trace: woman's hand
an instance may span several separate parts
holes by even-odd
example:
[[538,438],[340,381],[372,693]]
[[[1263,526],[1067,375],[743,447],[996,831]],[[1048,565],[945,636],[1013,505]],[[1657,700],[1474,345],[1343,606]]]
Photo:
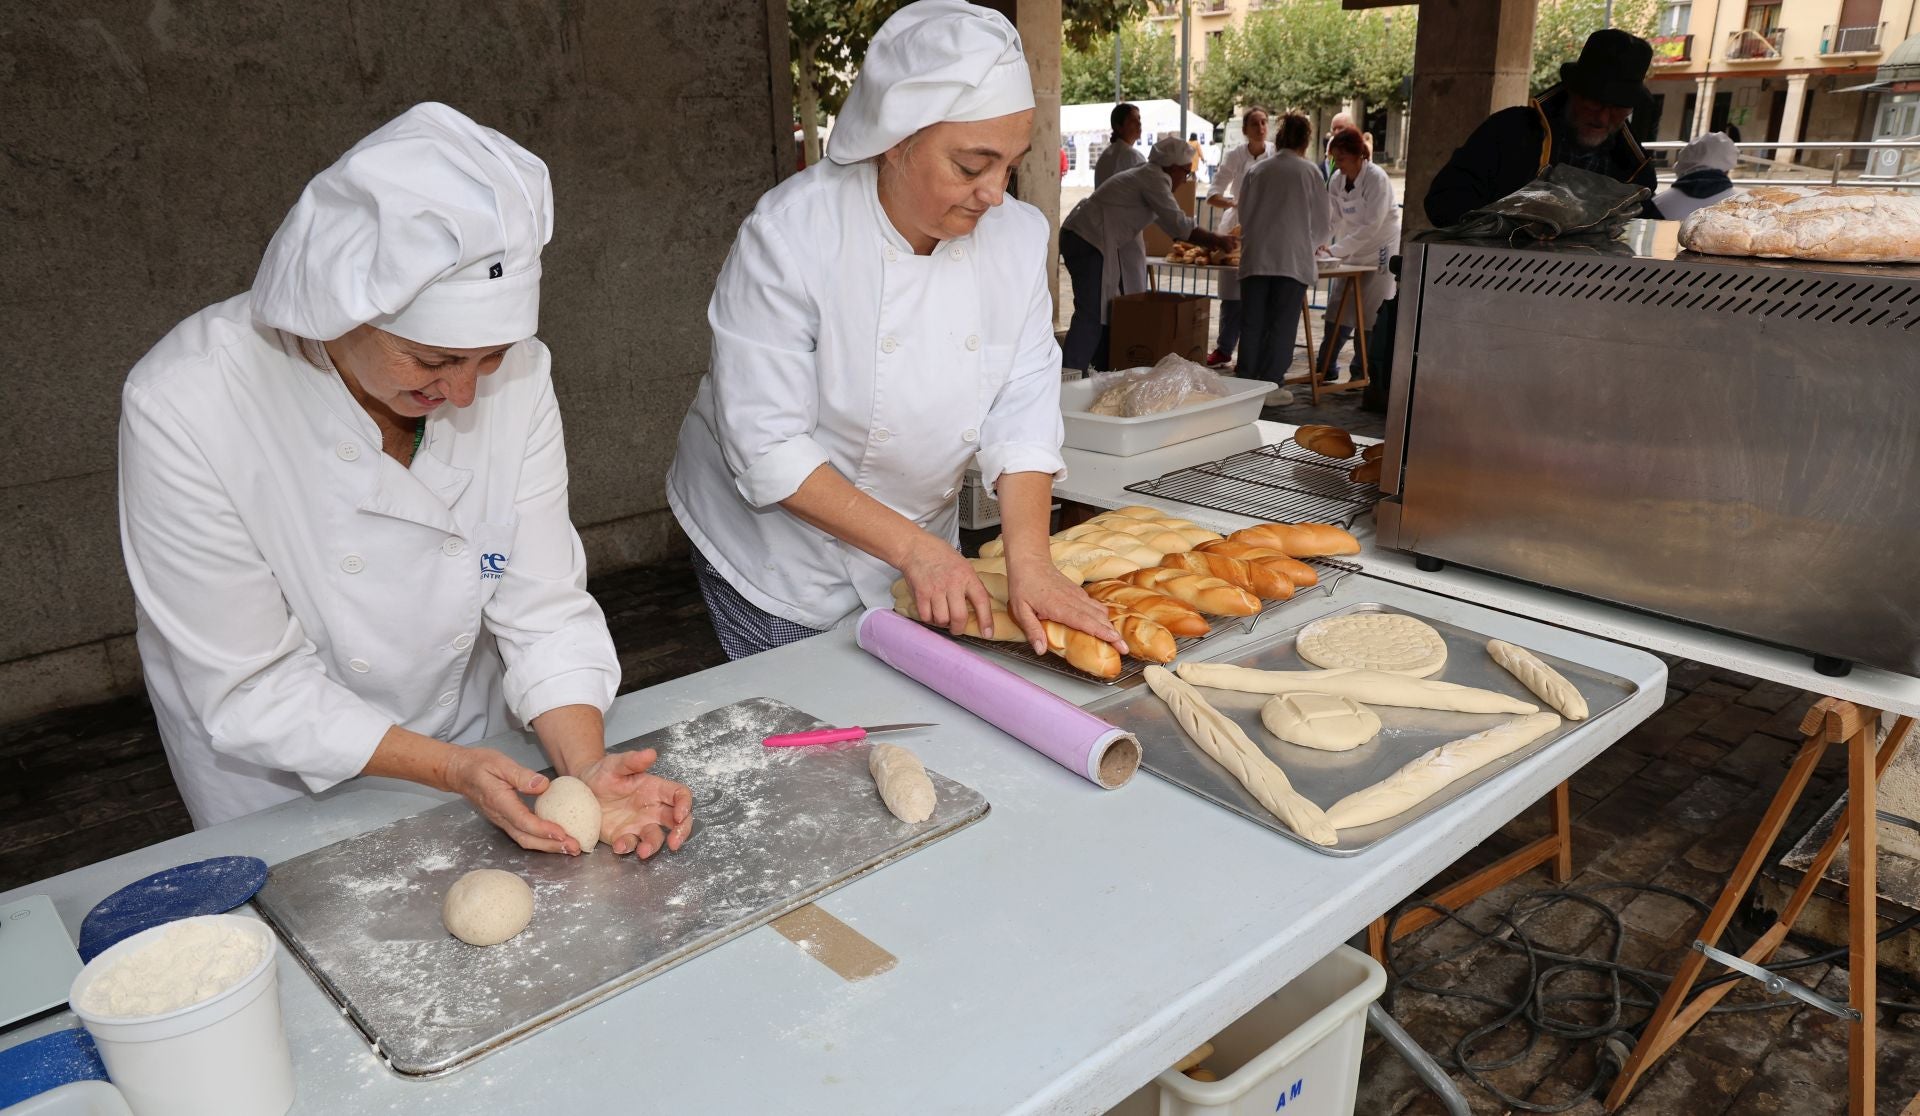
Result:
[[537,795],[546,791],[550,780],[490,748],[457,747],[446,768],[445,780],[448,788],[465,797],[483,815],[522,847],[530,850],[575,855],[582,850],[557,822],[538,818],[524,802],[522,795]]
[[970,563],[949,544],[922,530],[918,540],[898,567],[912,593],[916,614],[922,620],[944,627],[955,636],[964,634],[970,611],[976,618],[981,637],[992,638],[993,601]]
[[1042,621],[1052,620],[1110,643],[1123,654],[1128,650],[1124,640],[1110,624],[1106,606],[1092,599],[1045,558],[1034,556],[1008,560],[1009,612],[1022,629],[1036,653],[1045,653],[1049,647]]
[[635,751],[609,753],[581,770],[577,776],[593,791],[601,806],[601,836],[618,856],[637,851],[640,859],[648,859],[664,847],[677,852],[692,832],[692,796],[687,786],[647,772],[658,756],[652,748]]

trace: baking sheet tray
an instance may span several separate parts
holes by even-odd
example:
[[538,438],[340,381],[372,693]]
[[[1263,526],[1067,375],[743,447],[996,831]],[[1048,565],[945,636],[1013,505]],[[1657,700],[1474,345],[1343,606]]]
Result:
[[[916,826],[896,820],[881,803],[867,769],[868,745],[768,750],[764,736],[823,726],[816,718],[773,699],[756,697],[624,742],[611,751],[653,747],[661,754],[654,770],[693,788],[696,832],[678,854],[663,852],[648,862],[616,856],[603,844],[587,857],[571,858],[522,850],[462,800],[275,865],[256,902],[293,951],[396,1072],[429,1077],[455,1069],[769,921],[873,869],[940,839],[984,816],[989,804],[972,790],[929,770],[939,800],[934,817]],[[511,941],[485,949],[464,945],[444,931],[439,910],[447,888],[464,873],[483,866],[513,871],[534,886],[536,905],[532,925]]]
[[[1192,743],[1157,696],[1144,685],[1088,706],[1089,711],[1136,735],[1143,748],[1143,768],[1316,851],[1337,856],[1350,856],[1433,813],[1493,776],[1525,760],[1587,722],[1566,722],[1542,739],[1455,782],[1409,811],[1367,826],[1339,830],[1335,846],[1319,846],[1300,837],[1261,805],[1223,768]],[[1497,725],[1513,716],[1366,706],[1380,717],[1383,729],[1375,739],[1347,752],[1324,752],[1280,741],[1260,722],[1259,709],[1270,697],[1202,687],[1206,700],[1240,725],[1281,767],[1296,790],[1323,808],[1378,781],[1431,748]],[[1540,701],[1485,653],[1488,636],[1414,611],[1362,602],[1325,615],[1337,616],[1363,612],[1397,612],[1414,616],[1435,628],[1447,643],[1448,662],[1432,679],[1499,692],[1539,705]],[[1590,722],[1631,697],[1637,688],[1632,681],[1548,655],[1539,655],[1576,685],[1589,704]],[[1210,660],[1259,669],[1295,671],[1317,669],[1297,656],[1293,643],[1304,622]]]

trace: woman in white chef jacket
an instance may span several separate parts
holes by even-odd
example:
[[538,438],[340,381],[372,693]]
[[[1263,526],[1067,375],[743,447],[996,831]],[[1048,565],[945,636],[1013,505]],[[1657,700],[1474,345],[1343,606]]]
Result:
[[[1242,127],[1245,143],[1235,147],[1222,156],[1205,204],[1219,211],[1215,219],[1215,226],[1230,232],[1239,221],[1234,202],[1246,172],[1252,165],[1273,154],[1267,143],[1268,116],[1264,109],[1255,106],[1244,113]],[[1221,311],[1217,345],[1206,361],[1211,368],[1231,364],[1238,344],[1241,330],[1241,305],[1237,271],[1216,272]]]
[[1049,562],[1047,528],[1052,480],[1062,473],[1059,351],[1053,339],[1045,220],[1034,208],[1003,198],[1008,177],[1030,144],[1033,96],[1019,37],[1002,15],[958,0],[921,0],[894,13],[875,36],[831,137],[827,159],[766,193],[740,230],[711,299],[712,362],[682,428],[668,484],[669,505],[695,545],[696,568],[723,650],[735,658],[816,634],[869,607],[889,606],[891,582],[904,575],[921,616],[958,632],[970,613],[990,628],[992,603],[974,570],[955,550],[957,492],[972,461],[1001,503],[1012,614],[1031,643],[1045,647],[1039,619],[1057,620],[1118,643],[1103,609],[1058,573]]
[[[1401,220],[1387,173],[1371,161],[1364,138],[1356,131],[1347,130],[1336,133],[1329,143],[1329,157],[1335,168],[1327,184],[1332,237],[1331,249],[1334,266],[1361,266],[1375,269],[1362,285],[1362,329],[1371,329],[1381,304],[1396,293],[1396,281],[1387,264],[1399,249]],[[1326,369],[1325,378],[1329,383],[1338,380],[1336,361],[1344,343],[1354,332],[1351,310],[1346,309],[1346,288],[1353,280],[1342,276],[1331,280],[1321,346],[1314,368]],[[1350,372],[1358,374],[1358,346]]]
[[123,391],[119,468],[123,547],[137,603],[138,649],[169,762],[196,825],[211,825],[366,774],[396,777],[459,793],[526,848],[577,854],[579,843],[524,804],[547,780],[496,751],[462,745],[529,723],[558,770],[584,779],[602,801],[604,839],[620,852],[678,848],[691,828],[688,788],[647,773],[651,752],[605,754],[601,723],[620,673],[602,613],[584,589],[584,553],[567,515],[565,458],[547,351],[536,338],[541,251],[553,223],[547,169],[533,154],[442,104],[417,105],[367,137],[310,182],[268,247],[252,290],[207,308],[179,324],[133,368]]

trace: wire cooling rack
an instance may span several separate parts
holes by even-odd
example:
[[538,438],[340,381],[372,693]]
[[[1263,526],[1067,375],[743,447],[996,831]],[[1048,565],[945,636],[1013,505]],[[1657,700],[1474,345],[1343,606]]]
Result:
[[1380,498],[1378,484],[1353,481],[1348,474],[1362,462],[1358,456],[1342,459],[1321,455],[1289,441],[1241,453],[1125,486],[1125,490],[1268,521],[1289,522],[1325,522],[1348,528]]

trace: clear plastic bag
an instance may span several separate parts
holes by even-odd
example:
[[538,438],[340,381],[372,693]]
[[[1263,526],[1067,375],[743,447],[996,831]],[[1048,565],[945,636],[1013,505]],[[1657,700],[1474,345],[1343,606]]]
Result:
[[1186,404],[1219,398],[1229,393],[1230,385],[1206,366],[1169,353],[1152,366],[1106,372],[1093,376],[1095,398],[1088,410],[1091,414],[1118,417],[1138,417],[1166,412]]

